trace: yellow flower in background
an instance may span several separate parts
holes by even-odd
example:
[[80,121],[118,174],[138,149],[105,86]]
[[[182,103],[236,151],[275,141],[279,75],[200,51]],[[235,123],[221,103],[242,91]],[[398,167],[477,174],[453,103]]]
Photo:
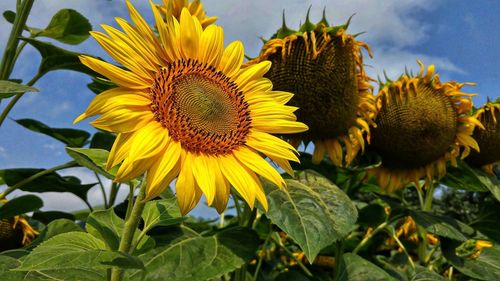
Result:
[[176,194],[182,213],[187,213],[198,203],[202,194],[206,196],[208,204],[214,205],[220,213],[225,209],[232,185],[252,208],[256,199],[267,210],[267,202],[258,174],[280,187],[285,186],[282,177],[261,155],[267,156],[285,169],[291,169],[288,160],[297,161],[296,150],[286,142],[270,134],[298,133],[307,130],[307,126],[296,121],[295,107],[284,105],[291,99],[292,94],[280,91],[272,91],[272,83],[262,76],[269,70],[271,63],[267,60],[241,70],[244,52],[241,42],[235,41],[224,48],[224,37],[222,27],[210,24],[204,31],[198,18],[186,8],[182,10],[179,22],[174,16],[164,20],[156,7],[151,3],[158,32],[158,37],[131,4],[127,2],[133,25],[122,19],[116,19],[124,32],[109,26],[103,26],[108,35],[95,31],[91,34],[111,56],[127,69],[87,56],[81,56],[82,63],[113,81],[118,87],[101,93],[91,103],[87,109],[75,122],[97,114],[102,115],[91,123],[95,127],[118,134],[110,153],[107,165],[108,169],[122,163],[116,175],[116,181],[126,182],[146,173],[146,200],[159,195],[177,175]]
[[474,130],[473,137],[478,143],[480,149],[480,153],[473,151],[471,152],[470,156],[465,159],[466,162],[471,165],[477,167],[481,167],[488,173],[493,174],[493,167],[500,164],[500,104],[498,103],[489,102],[475,112],[474,117],[482,123],[485,129],[477,128]]
[[167,16],[173,16],[179,20],[183,9],[186,8],[189,10],[190,14],[196,17],[199,21],[202,27],[205,28],[209,25],[213,23],[217,20],[217,17],[209,17],[207,16],[202,3],[198,0],[195,0],[191,2],[187,0],[163,0],[163,5],[156,5],[163,17],[163,18],[167,18]]
[[297,114],[298,120],[308,125],[310,129],[306,132],[287,137],[296,148],[302,141],[307,145],[311,140],[314,144],[313,163],[320,164],[326,153],[333,163],[338,166],[349,165],[356,156],[360,149],[364,149],[365,137],[369,140],[369,126],[373,121],[375,114],[374,98],[372,94],[372,86],[368,83],[369,79],[364,70],[361,48],[365,48],[371,56],[368,45],[355,39],[355,36],[346,33],[349,22],[341,26],[329,26],[323,12],[323,19],[316,25],[309,22],[309,11],[306,20],[298,32],[287,28],[283,15],[283,25],[271,39],[266,42],[261,51],[260,56],[251,63],[267,60],[273,61],[271,69],[266,75],[273,83],[275,89],[295,93],[290,102],[291,105],[299,107]]
[[382,165],[369,171],[376,176],[381,188],[389,192],[403,187],[411,181],[420,186],[419,182],[423,177],[427,183],[431,183],[434,177],[441,178],[446,172],[446,162],[449,161],[456,166],[456,159],[459,155],[463,158],[469,154],[471,149],[479,150],[477,143],[471,136],[476,125],[482,126],[476,118],[466,115],[472,108],[471,94],[461,92],[461,88],[468,83],[447,82],[441,83],[438,74],[434,74],[434,65],[429,66],[424,76],[424,65],[419,61],[420,73],[414,77],[404,75],[396,81],[388,83],[382,87],[376,99],[378,111],[376,122],[376,128],[372,129],[372,140],[370,148],[377,152],[382,158]]

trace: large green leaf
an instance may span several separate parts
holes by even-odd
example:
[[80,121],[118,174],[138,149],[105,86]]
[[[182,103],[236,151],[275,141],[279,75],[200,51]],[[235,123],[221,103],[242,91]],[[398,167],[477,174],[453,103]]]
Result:
[[19,266],[20,262],[16,259],[8,256],[0,255],[0,280],[16,281],[20,281],[24,280],[26,273],[22,272],[10,271],[13,269]]
[[286,180],[287,184],[287,188],[282,190],[266,185],[266,191],[268,194],[269,210],[265,215],[275,224],[288,234],[301,248],[309,260],[313,260],[321,249],[344,237],[348,233],[352,230],[357,218],[357,211],[353,203],[345,193],[327,179],[314,171],[308,170],[299,173],[299,180]]
[[38,246],[27,256],[22,261],[21,266],[16,269],[18,271],[57,271],[61,272],[74,270],[76,272],[92,272],[94,276],[99,276],[98,280],[105,280],[106,273],[106,269],[116,265],[126,268],[143,268],[142,262],[137,258],[122,253],[106,250],[104,243],[100,240],[87,233],[81,232],[70,232],[58,235],[44,242]]
[[94,76],[99,75],[81,63],[79,59],[79,56],[84,54],[68,51],[63,49],[46,42],[39,41],[35,39],[25,38],[20,39],[27,42],[37,49],[40,53],[42,57],[42,60],[38,71],[40,74],[44,74],[50,71],[58,70],[62,69],[67,70],[71,70],[80,72],[88,74],[94,77]]
[[[122,234],[125,222],[119,217],[115,213],[113,209],[106,209],[108,210],[94,211],[88,217],[86,223],[86,228],[89,233],[100,240],[105,242],[107,249],[114,250],[118,250],[121,234]],[[142,253],[154,247],[155,244],[153,239],[146,235],[138,244],[137,253]],[[137,228],[135,233],[132,245],[136,245],[140,232]]]
[[33,87],[28,86],[20,84],[15,82],[4,80],[0,80],[0,99],[8,98],[13,96],[17,94],[28,92],[39,92],[39,90]]
[[47,211],[43,212],[41,211],[37,211],[33,213],[32,219],[39,221],[44,224],[48,224],[53,221],[59,219],[67,219],[73,221],[75,220],[75,216],[73,214],[59,211]]
[[424,267],[417,265],[415,269],[416,270],[411,270],[409,273],[409,281],[446,281],[447,279],[435,272],[431,271]]
[[165,199],[149,201],[145,206],[143,213],[141,215],[144,221],[144,229],[150,229],[156,226],[167,226],[179,223],[183,221],[184,219],[180,213],[176,198],[168,198],[170,199]]
[[[63,177],[54,172],[42,176],[23,185],[19,189],[24,191],[41,193],[46,192],[69,192],[74,194],[86,202],[88,190],[96,184],[81,184],[80,180],[71,176],[67,176]],[[12,186],[19,182],[36,174],[45,170],[41,169],[36,169],[22,168],[20,169],[10,169],[0,170],[0,177],[8,186]]]
[[345,253],[342,258],[342,261],[339,267],[340,272],[337,280],[342,281],[395,281],[397,280],[382,269],[374,264],[364,259],[357,255],[350,253]]
[[75,45],[81,43],[89,37],[89,33],[92,29],[92,26],[86,18],[76,11],[71,9],[62,9],[55,14],[48,25],[38,36],[43,36],[55,39],[61,42]]
[[25,195],[16,197],[0,206],[0,219],[6,219],[11,218],[15,216],[36,210],[43,206],[43,201],[38,197],[34,195]]
[[66,128],[52,128],[48,126],[43,123],[33,119],[19,119],[15,122],[32,131],[47,135],[62,142],[68,146],[73,147],[80,147],[84,146],[87,142],[90,135],[88,132],[82,130]]
[[44,228],[33,242],[29,244],[28,249],[31,249],[37,246],[43,242],[48,240],[53,237],[63,233],[74,232],[78,231],[83,232],[83,229],[73,221],[64,218],[62,219],[58,219],[51,222]]
[[488,203],[483,203],[481,210],[478,216],[470,225],[470,226],[479,231],[483,234],[494,240],[498,243],[500,243],[500,203],[496,202],[490,202]]
[[471,257],[460,257],[456,255],[456,248],[460,246],[460,242],[447,239],[441,239],[441,247],[444,257],[458,270],[462,273],[470,277],[482,280],[500,280],[500,247],[497,245],[491,248],[485,248],[477,258]]
[[109,153],[108,151],[101,149],[72,148],[68,147],[67,146],[66,150],[69,156],[73,158],[76,162],[82,166],[86,167],[93,171],[110,179],[114,179],[114,177],[119,167],[114,168],[109,171],[105,170],[107,160]]
[[465,224],[458,221],[449,217],[442,216],[420,211],[415,211],[411,210],[410,214],[418,225],[420,225],[424,227],[430,232],[440,236],[449,238],[460,241],[468,240],[466,234],[473,235],[474,230]]
[[[157,248],[141,256],[146,268],[145,280],[193,281],[203,281],[218,277],[234,270],[246,263],[254,256],[259,244],[259,240],[256,234],[252,230],[238,227],[226,230],[221,232],[216,235],[207,237],[197,236],[190,236],[166,246]],[[142,271],[134,271],[129,275],[131,280],[141,280],[142,275]]]

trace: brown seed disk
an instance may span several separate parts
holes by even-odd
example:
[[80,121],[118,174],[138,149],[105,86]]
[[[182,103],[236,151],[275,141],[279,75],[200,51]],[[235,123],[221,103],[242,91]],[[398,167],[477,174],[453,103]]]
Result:
[[[296,112],[297,120],[308,125],[309,130],[296,136],[305,140],[312,140],[334,138],[347,134],[349,128],[355,125],[356,113],[358,105],[358,95],[355,58],[354,53],[354,42],[350,38],[343,44],[340,36],[332,36],[330,41],[315,59],[309,42],[306,42],[301,35],[287,47],[287,55],[283,58],[281,49],[267,58],[273,63],[270,70],[265,76],[273,82],[273,89],[290,92],[295,94],[289,104],[300,108]],[[321,34],[316,34],[317,41],[316,46],[322,46],[325,37]]]
[[495,110],[495,119],[494,119],[490,109],[486,108],[484,112],[479,116],[479,120],[486,129],[483,130],[477,126],[473,134],[473,138],[477,141],[480,149],[480,153],[472,150],[470,155],[464,160],[474,166],[480,166],[494,163],[500,160],[500,110]]
[[168,131],[171,138],[181,143],[182,147],[193,153],[204,153],[218,155],[230,153],[239,146],[244,144],[250,129],[251,123],[250,111],[242,93],[234,82],[223,73],[210,66],[191,59],[177,61],[165,67],[156,75],[155,82],[151,88],[150,93],[152,101],[151,108],[157,121],[161,123]]
[[[416,90],[400,93],[396,87],[389,88],[388,94],[382,96],[382,107],[376,118],[377,127],[372,130],[372,140],[371,144],[375,151],[381,155],[385,167],[395,169],[411,169],[424,167],[444,156],[454,141],[457,131],[457,115],[450,99],[430,86],[419,82]],[[403,89],[407,88],[404,83]]]
[[17,224],[14,229],[14,219],[0,219],[0,252],[11,249],[21,248],[24,245],[22,244],[23,238],[23,230],[21,224]]

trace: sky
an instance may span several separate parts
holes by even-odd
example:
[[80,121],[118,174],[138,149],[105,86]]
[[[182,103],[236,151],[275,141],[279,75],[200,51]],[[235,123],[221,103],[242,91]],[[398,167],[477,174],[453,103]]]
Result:
[[[350,16],[354,15],[348,31],[352,34],[365,32],[357,38],[370,45],[374,55],[373,59],[365,59],[368,74],[375,78],[386,72],[389,78],[394,79],[404,72],[405,67],[418,73],[417,59],[421,59],[425,65],[435,64],[442,81],[455,80],[461,82],[475,82],[478,86],[463,88],[467,92],[479,94],[473,100],[476,107],[484,104],[488,95],[492,100],[500,97],[497,85],[500,76],[500,1],[494,0],[469,1],[445,0],[386,0],[382,1],[364,0],[316,0],[312,1],[294,0],[205,0],[204,4],[208,15],[220,17],[216,23],[224,28],[226,44],[238,39],[244,43],[246,54],[254,58],[263,46],[259,37],[268,38],[281,26],[281,13],[285,11],[288,27],[296,28],[304,21],[307,8],[311,6],[311,21],[318,22],[325,7],[329,23],[336,25],[343,24]],[[72,126],[72,121],[84,110],[94,96],[86,86],[90,81],[89,77],[80,73],[68,71],[54,71],[43,77],[34,87],[41,89],[39,93],[27,93],[10,113],[11,119],[34,118],[52,127],[75,128],[96,132],[86,121]],[[49,168],[71,160],[65,153],[63,144],[46,136],[38,135],[18,125],[13,120],[6,120],[0,129],[0,168]],[[45,0],[35,2],[27,25],[34,27],[45,27],[56,12],[63,8],[75,9],[88,18],[95,30],[102,31],[101,23],[116,26],[115,17],[129,18],[124,1],[80,0]],[[11,77],[29,81],[36,71],[40,58],[36,50],[28,46],[21,55]],[[41,194],[45,202],[44,210],[73,210],[85,208],[79,199],[66,196],[61,200],[61,195],[56,193]],[[77,46],[70,46],[44,38],[40,38],[65,48],[111,60],[92,38]],[[63,171],[62,175],[76,175],[86,182],[96,182],[92,172],[82,168]],[[2,54],[10,31],[10,24],[1,17],[0,22],[0,54]],[[152,14],[147,0],[132,1],[148,22],[152,24]],[[14,9],[16,0],[0,0],[0,12]],[[215,216],[215,211],[201,207],[194,211],[193,215]],[[91,202],[100,203],[100,191],[95,187],[89,194]],[[4,100],[0,105],[0,111],[8,103]],[[125,196],[126,190],[120,193],[119,200]]]

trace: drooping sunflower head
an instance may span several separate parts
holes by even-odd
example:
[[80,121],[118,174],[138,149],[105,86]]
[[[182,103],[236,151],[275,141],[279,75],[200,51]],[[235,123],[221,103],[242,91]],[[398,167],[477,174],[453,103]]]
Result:
[[38,232],[34,230],[28,222],[25,217],[20,215],[13,218],[7,219],[0,219],[0,252],[7,250],[20,248],[29,244],[36,236]]
[[500,103],[489,102],[475,112],[474,117],[482,123],[485,129],[477,128],[474,130],[473,137],[478,143],[480,149],[479,153],[474,151],[464,160],[472,166],[481,167],[487,172],[492,173],[494,165],[498,165],[500,161]]
[[428,183],[434,178],[442,177],[446,171],[446,162],[451,160],[453,165],[463,148],[462,158],[469,154],[471,148],[478,150],[477,142],[471,137],[475,125],[481,125],[476,118],[466,115],[472,109],[471,94],[461,93],[461,89],[466,83],[449,82],[441,83],[438,74],[434,74],[434,65],[429,66],[424,76],[424,65],[419,60],[420,72],[417,76],[404,75],[394,82],[390,81],[383,86],[376,98],[378,113],[375,123],[377,127],[372,130],[372,141],[370,147],[382,157],[382,166],[372,169],[371,173],[376,175],[381,187],[390,192],[402,187],[408,183],[413,182],[418,185],[420,180],[424,177]]
[[375,115],[374,99],[372,95],[372,87],[363,67],[363,58],[361,49],[365,48],[371,56],[368,44],[356,40],[355,36],[345,33],[350,21],[340,26],[329,26],[324,13],[321,21],[315,25],[309,22],[309,11],[306,20],[298,31],[287,28],[283,14],[283,25],[270,40],[265,43],[258,58],[249,63],[254,63],[265,60],[272,60],[272,67],[266,75],[273,83],[275,89],[295,93],[290,104],[299,107],[297,114],[298,120],[308,125],[310,129],[306,132],[290,136],[291,143],[297,145],[302,141],[306,143],[313,140],[315,147],[313,158],[313,163],[320,163],[326,153],[337,166],[349,165],[360,149],[364,147],[364,137],[369,138],[369,126]]
[[120,164],[115,180],[125,182],[146,173],[146,199],[159,195],[176,176],[176,194],[182,212],[186,213],[198,203],[202,194],[206,196],[208,204],[214,204],[220,213],[225,209],[231,186],[253,207],[255,198],[267,209],[267,203],[258,174],[281,187],[285,185],[281,176],[262,156],[267,156],[288,171],[292,170],[288,160],[297,161],[295,148],[272,134],[298,133],[307,130],[307,126],[296,121],[295,107],[284,105],[293,97],[290,93],[272,90],[272,82],[262,76],[270,69],[270,61],[264,61],[242,69],[244,51],[241,42],[236,41],[224,48],[223,30],[220,26],[210,25],[204,30],[199,20],[186,7],[182,10],[179,22],[173,15],[165,21],[152,3],[157,36],[131,4],[127,3],[133,23],[118,18],[118,24],[123,28],[123,32],[109,26],[103,26],[108,35],[94,31],[93,36],[110,55],[124,68],[87,56],[81,56],[82,63],[113,81],[118,87],[99,94],[91,103],[85,112],[74,121],[79,121],[87,117],[100,114],[91,124],[98,128],[117,133],[117,138],[110,152],[106,167],[110,168]]
[[189,10],[190,14],[196,17],[199,21],[202,27],[205,28],[216,21],[218,17],[212,16],[213,17],[208,17],[200,0],[188,1],[190,0],[163,0],[163,4],[157,4],[156,6],[163,18],[166,18],[172,16],[179,20],[183,9],[186,8]]

